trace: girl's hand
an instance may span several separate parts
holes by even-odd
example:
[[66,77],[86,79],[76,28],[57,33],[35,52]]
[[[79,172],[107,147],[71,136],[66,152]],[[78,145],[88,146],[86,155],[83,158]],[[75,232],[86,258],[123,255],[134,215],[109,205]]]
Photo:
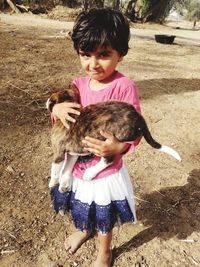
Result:
[[107,139],[104,141],[103,141],[87,136],[85,138],[82,142],[85,146],[85,150],[98,156],[103,157],[115,155],[120,154],[124,152],[129,148],[129,144],[120,142],[118,140],[113,134],[108,132],[100,131],[101,135]]
[[55,104],[52,111],[53,116],[55,120],[58,119],[60,119],[63,124],[66,128],[69,128],[67,121],[70,121],[74,123],[76,120],[72,117],[69,115],[72,114],[80,115],[80,112],[77,110],[76,109],[81,107],[81,105],[77,103],[67,102],[63,102],[61,103]]

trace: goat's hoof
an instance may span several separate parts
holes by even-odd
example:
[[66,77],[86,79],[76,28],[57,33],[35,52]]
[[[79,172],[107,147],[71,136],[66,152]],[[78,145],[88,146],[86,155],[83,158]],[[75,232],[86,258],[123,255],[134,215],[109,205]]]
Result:
[[50,189],[56,186],[58,183],[49,183],[49,185],[48,185]]
[[60,180],[56,177],[51,177],[51,178],[48,185],[50,189],[51,188],[55,186],[58,185],[59,181]]
[[60,193],[63,193],[67,191],[68,190],[64,187],[59,187],[58,190]]
[[69,186],[65,187],[67,186],[59,186],[58,191],[61,193],[66,193],[64,192],[70,191],[70,187]]

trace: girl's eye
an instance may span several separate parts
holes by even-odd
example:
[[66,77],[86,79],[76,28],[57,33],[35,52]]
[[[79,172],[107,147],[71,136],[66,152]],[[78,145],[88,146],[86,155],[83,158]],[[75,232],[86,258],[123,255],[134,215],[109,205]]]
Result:
[[80,56],[86,59],[90,57],[90,54],[88,53],[80,53]]
[[99,56],[100,58],[104,58],[109,56],[109,53],[106,51],[104,51],[100,53]]

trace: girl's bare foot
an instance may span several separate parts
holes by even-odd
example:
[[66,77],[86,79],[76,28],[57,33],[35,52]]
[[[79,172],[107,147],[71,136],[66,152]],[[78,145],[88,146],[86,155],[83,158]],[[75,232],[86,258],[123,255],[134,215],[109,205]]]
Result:
[[110,267],[111,265],[112,257],[112,253],[110,249],[109,251],[105,252],[105,251],[103,252],[99,251],[97,258],[97,259],[94,264],[94,267]]
[[90,237],[91,233],[92,232],[83,231],[85,232],[80,231],[76,232],[69,236],[64,243],[64,246],[67,252],[68,250],[70,254],[71,254],[75,253],[80,246]]

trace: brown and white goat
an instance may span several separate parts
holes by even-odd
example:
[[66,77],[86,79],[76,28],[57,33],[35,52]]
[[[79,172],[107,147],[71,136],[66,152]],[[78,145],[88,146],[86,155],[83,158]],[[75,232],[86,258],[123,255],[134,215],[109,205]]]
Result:
[[[82,108],[79,116],[75,116],[76,122],[74,123],[68,122],[70,126],[68,130],[59,120],[56,120],[52,129],[51,137],[53,152],[53,161],[51,171],[51,177],[49,185],[50,188],[59,183],[59,191],[64,192],[70,188],[72,180],[71,173],[79,155],[86,155],[82,142],[85,137],[88,136],[101,140],[106,140],[100,133],[100,130],[112,133],[120,142],[126,142],[135,140],[138,138],[143,136],[149,145],[161,151],[169,154],[180,161],[181,159],[178,153],[173,149],[167,146],[163,146],[153,139],[146,123],[142,115],[136,111],[132,105],[123,102],[115,101],[108,101],[106,102],[94,104]],[[70,88],[56,93],[53,93],[47,102],[47,107],[51,113],[53,108],[56,103],[60,103],[66,101],[79,103],[79,93],[77,87],[71,86]],[[110,156],[108,157],[102,157],[101,159],[96,165],[89,168],[85,171],[83,178],[85,180],[92,180],[97,174],[108,166],[112,164],[115,156]],[[67,162],[61,177],[60,175],[63,164],[65,152],[67,155]]]

